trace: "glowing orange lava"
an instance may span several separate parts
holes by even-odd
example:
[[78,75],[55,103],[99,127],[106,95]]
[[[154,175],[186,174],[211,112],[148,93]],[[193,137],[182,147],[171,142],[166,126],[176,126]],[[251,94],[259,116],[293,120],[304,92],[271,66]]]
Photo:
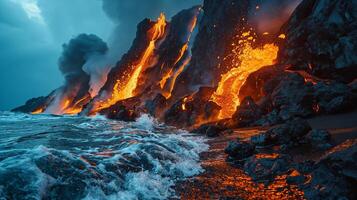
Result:
[[135,96],[134,92],[138,84],[138,80],[143,69],[147,65],[149,60],[153,53],[155,48],[155,43],[165,35],[166,20],[165,15],[161,12],[160,16],[154,26],[149,31],[149,38],[150,42],[143,55],[140,59],[137,65],[131,67],[135,70],[129,75],[127,82],[122,82],[122,80],[117,80],[115,84],[112,92],[111,97],[104,101],[100,102],[100,105],[95,110],[97,111],[102,109],[107,108],[113,105],[120,100],[128,99]]
[[44,108],[41,107],[41,108],[36,109],[35,111],[31,112],[31,114],[39,114],[43,113],[44,109]]
[[276,45],[272,44],[266,44],[260,48],[252,48],[252,41],[255,42],[254,35],[249,31],[247,32],[243,32],[237,46],[233,49],[232,54],[238,59],[234,61],[236,64],[232,69],[222,76],[217,89],[213,95],[212,94],[211,100],[221,106],[222,108],[218,117],[219,119],[223,119],[232,117],[237,108],[240,104],[240,101],[238,97],[240,90],[247,78],[251,73],[256,71],[265,66],[272,65],[277,57],[277,54],[279,49]]
[[[183,59],[182,63],[175,72],[172,69],[164,76],[160,82],[160,86],[163,90],[162,94],[166,99],[170,98],[176,82],[177,77],[180,75],[191,60],[191,56],[185,57],[184,56],[185,53],[188,49],[191,36],[196,26],[197,22],[197,16],[195,16],[191,22],[189,28],[188,26],[189,35],[187,39],[187,42],[183,45],[181,49],[178,57],[173,65],[174,67]],[[164,88],[166,84],[168,84],[167,88]],[[168,82],[169,78],[171,80]],[[199,9],[198,12],[200,11]]]

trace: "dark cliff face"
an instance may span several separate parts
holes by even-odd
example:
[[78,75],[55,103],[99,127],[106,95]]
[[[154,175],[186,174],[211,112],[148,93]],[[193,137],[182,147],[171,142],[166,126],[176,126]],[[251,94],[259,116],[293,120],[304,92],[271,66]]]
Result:
[[321,0],[304,0],[297,8],[292,15],[290,19],[284,26],[281,32],[286,34],[287,41],[282,46],[280,57],[281,62],[292,65],[297,69],[302,69],[307,71],[312,74],[322,78],[328,78],[348,82],[356,78],[357,70],[357,1]]
[[[175,87],[174,92],[174,96],[182,96],[193,91],[198,89],[201,85],[211,86],[215,86],[220,79],[220,75],[228,71],[228,68],[222,69],[218,67],[221,61],[231,50],[231,41],[232,39],[246,23],[244,20],[248,13],[249,2],[245,0],[205,0],[203,8],[204,14],[199,25],[199,32],[194,43],[192,51],[192,59],[189,65],[179,78],[177,82],[184,85],[186,87]],[[224,67],[229,67],[228,65],[222,65]]]

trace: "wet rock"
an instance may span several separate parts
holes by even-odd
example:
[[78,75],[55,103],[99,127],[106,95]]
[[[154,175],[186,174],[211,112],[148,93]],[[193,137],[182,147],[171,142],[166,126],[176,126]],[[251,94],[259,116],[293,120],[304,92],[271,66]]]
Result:
[[262,117],[258,120],[256,121],[251,125],[256,126],[271,126],[276,125],[280,123],[283,123],[283,120],[281,119],[277,110],[273,110],[273,111]]
[[38,98],[33,98],[29,100],[24,104],[26,105],[20,106],[11,110],[13,112],[17,112],[30,113],[36,110],[41,108],[47,104],[48,100],[49,97],[36,97]]
[[197,92],[192,95],[186,96],[182,98],[175,103],[165,112],[164,116],[164,120],[166,124],[172,125],[178,127],[190,127],[196,125],[204,124],[206,122],[213,121],[218,114],[221,108],[216,103],[209,101],[211,97],[216,88],[206,87],[201,87],[198,92]]
[[242,127],[250,125],[252,123],[257,120],[261,117],[262,113],[259,107],[250,96],[244,98],[240,105],[235,113],[232,118],[236,121],[238,127]]
[[149,100],[145,102],[145,107],[152,116],[156,117],[160,117],[160,115],[164,109],[168,106],[168,103],[166,99],[163,95],[159,94],[152,100]]
[[199,127],[199,128],[192,131],[193,133],[197,133],[205,135],[209,137],[215,137],[219,136],[222,131],[227,130],[225,129],[227,128],[223,127],[213,124],[206,124]]
[[355,103],[354,103],[356,99],[354,95],[352,93],[350,88],[345,84],[333,81],[334,82],[320,82],[315,85],[314,86],[314,96],[318,105],[319,109],[319,112],[327,113],[331,114],[332,113],[336,113],[345,111],[350,110],[356,107]]
[[351,89],[351,92],[355,95],[357,95],[357,77],[355,80],[348,84],[348,85]]
[[271,93],[271,97],[273,108],[279,109],[279,117],[285,121],[291,119],[295,117],[307,117],[313,113],[312,105],[313,105],[313,94],[312,85],[306,84],[304,78],[300,75],[296,73],[291,73],[284,77]]
[[330,144],[329,144],[331,136],[329,132],[325,130],[319,130],[315,129],[311,131],[310,131],[307,136],[308,140],[310,141],[312,145],[318,149],[325,150],[333,146]]
[[119,102],[107,109],[100,111],[100,115],[101,114],[105,115],[108,119],[112,119],[124,121],[135,121],[139,115],[135,110],[127,108],[127,106],[123,105],[122,102]]
[[282,63],[291,64],[321,78],[340,80],[344,82],[349,82],[356,78],[357,70],[357,57],[355,53],[357,50],[357,9],[357,3],[354,1],[320,0],[304,0],[296,9],[289,20],[280,32],[286,34],[286,39],[281,47],[279,59]]
[[287,155],[273,154],[257,154],[252,156],[248,159],[247,160],[244,165],[244,171],[256,181],[261,181],[265,180],[269,181],[273,179],[275,176],[285,172],[289,169],[290,161],[291,163],[290,159]]
[[311,129],[310,125],[305,120],[299,119],[294,119],[294,120],[287,122],[284,124],[278,125],[269,129],[269,130],[264,133],[251,137],[251,140],[254,144],[263,146],[266,145],[271,145],[275,144],[282,145],[286,145],[290,147],[298,145],[302,142],[304,137]]
[[298,171],[297,170],[293,170],[287,177],[286,180],[288,184],[292,184],[296,185],[303,184],[307,179],[307,177],[302,174]]
[[231,141],[225,149],[225,153],[228,154],[229,157],[235,160],[241,160],[247,158],[251,156],[255,153],[255,146],[248,142],[242,141]]
[[315,168],[311,174],[311,181],[305,185],[301,186],[305,193],[305,197],[308,199],[356,199],[357,195],[355,188],[357,181],[357,139],[348,140],[332,149],[316,163]]

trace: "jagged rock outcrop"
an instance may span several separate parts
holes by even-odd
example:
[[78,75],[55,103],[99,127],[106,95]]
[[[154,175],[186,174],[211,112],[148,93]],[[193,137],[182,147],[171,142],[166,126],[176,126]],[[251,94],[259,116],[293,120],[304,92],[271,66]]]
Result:
[[299,145],[303,140],[306,134],[308,134],[311,129],[310,125],[305,120],[299,119],[296,119],[289,121],[284,124],[278,125],[269,129],[268,131],[252,137],[251,140],[252,143],[260,146],[271,145],[282,145],[286,147],[291,147]]
[[18,107],[11,110],[13,112],[19,112],[30,113],[37,110],[41,110],[42,109],[44,105],[48,105],[51,102],[48,96],[44,97],[41,97],[33,98],[29,100],[23,105]]
[[216,86],[220,78],[221,74],[225,73],[232,67],[231,63],[220,64],[225,56],[232,50],[231,41],[240,31],[246,25],[246,21],[241,20],[247,16],[249,9],[249,1],[245,0],[205,0],[203,8],[204,13],[199,25],[199,31],[196,37],[192,51],[192,59],[186,70],[181,75],[178,80],[179,83],[184,83],[184,87],[177,85],[174,90],[174,96],[181,96],[186,95],[195,90],[197,90],[199,86]]
[[256,154],[247,159],[247,160],[244,165],[244,171],[254,179],[252,180],[259,181],[271,181],[276,176],[287,171],[291,162],[290,157],[287,155],[275,154]]
[[210,121],[214,120],[219,113],[220,107],[210,100],[212,95],[216,88],[205,87],[201,87],[198,92],[197,92],[192,95],[187,96],[181,99],[174,104],[165,112],[164,119],[165,123],[179,127],[191,127],[195,125],[199,125],[204,123]]
[[357,181],[357,139],[352,139],[345,142],[337,146],[332,149],[325,155],[315,164],[311,173],[311,179],[308,183],[299,186],[304,190],[306,199],[356,199],[357,195],[355,188]]
[[304,0],[296,9],[293,13],[289,21],[282,27],[281,33],[286,34],[286,40],[283,44],[280,52],[279,61],[285,64],[291,64],[296,69],[302,69],[319,77],[337,80],[345,82],[349,82],[356,78],[357,70],[357,57],[355,52],[357,52],[357,1],[323,0]]
[[249,95],[248,97],[244,98],[237,110],[233,116],[232,119],[235,123],[237,127],[242,127],[247,126],[259,119],[261,118],[262,114],[262,112],[260,108]]
[[328,82],[318,82],[314,87],[314,96],[316,100],[319,110],[318,112],[331,114],[351,110],[356,107],[355,101],[357,100],[355,95],[353,95],[351,89],[348,85],[334,81]]
[[307,136],[306,136],[309,142],[311,143],[314,148],[318,149],[325,150],[333,146],[330,143],[331,135],[327,130],[315,129],[311,131],[310,131]]

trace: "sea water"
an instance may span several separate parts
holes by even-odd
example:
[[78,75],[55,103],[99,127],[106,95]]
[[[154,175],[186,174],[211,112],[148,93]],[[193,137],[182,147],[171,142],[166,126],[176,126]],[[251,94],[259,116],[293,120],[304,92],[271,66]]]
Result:
[[135,122],[124,122],[111,120],[98,116],[92,118],[86,117],[45,115],[34,115],[6,112],[0,112],[0,199],[126,199],[165,199],[175,197],[173,186],[175,182],[200,173],[204,171],[199,163],[199,153],[208,149],[204,139],[196,135],[158,123],[148,115],[144,115]]

